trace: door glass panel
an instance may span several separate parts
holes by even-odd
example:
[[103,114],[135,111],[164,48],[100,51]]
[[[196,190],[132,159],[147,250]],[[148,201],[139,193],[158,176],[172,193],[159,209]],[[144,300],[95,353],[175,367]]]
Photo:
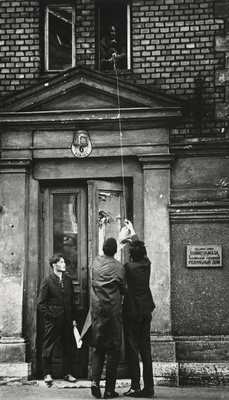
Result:
[[[102,249],[104,240],[110,237],[117,239],[119,233],[121,228],[121,199],[122,193],[119,191],[110,191],[102,190],[104,191],[99,191],[98,195],[99,209],[99,254],[102,255],[103,253]],[[121,261],[121,252],[118,248],[115,258]]]
[[77,195],[54,195],[53,200],[53,241],[54,253],[58,252],[62,253],[65,258],[67,271],[72,278],[76,278],[77,274],[78,261],[77,257],[78,251],[78,234]]
[[[68,187],[65,185],[50,188],[48,187],[43,187],[42,210],[43,239],[42,242],[44,246],[43,251],[43,267],[41,273],[41,279],[50,274],[49,259],[54,252],[58,252],[62,253],[66,260],[67,272],[72,279],[74,290],[74,301],[76,305],[77,315],[77,325],[80,332],[82,330],[88,310],[88,271],[87,264],[88,260],[87,247],[87,223],[88,219],[87,212],[87,186],[72,186]],[[83,345],[80,351],[77,351],[73,354],[75,359],[72,373],[78,378],[87,378],[88,374],[88,345]],[[37,373],[42,377],[42,346],[44,330],[43,320],[39,314],[37,338]],[[60,378],[64,376],[62,364],[62,349],[59,341],[53,350],[53,378]]]

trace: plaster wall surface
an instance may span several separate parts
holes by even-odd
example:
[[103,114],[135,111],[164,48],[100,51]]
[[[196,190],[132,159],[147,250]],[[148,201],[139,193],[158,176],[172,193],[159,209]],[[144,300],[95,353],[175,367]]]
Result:
[[[228,243],[229,227],[229,223],[191,223],[173,224],[171,231],[172,265],[172,331],[174,335],[227,335],[229,328],[228,308],[229,300],[229,294],[227,289],[229,277],[229,248]],[[193,268],[187,268],[186,255],[187,249],[187,245],[222,245],[223,251],[223,267],[213,268],[212,267],[206,268],[199,267]]]

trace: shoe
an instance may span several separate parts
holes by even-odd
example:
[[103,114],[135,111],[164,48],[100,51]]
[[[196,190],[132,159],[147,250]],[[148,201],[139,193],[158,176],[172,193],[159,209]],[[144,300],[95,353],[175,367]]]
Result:
[[99,385],[99,382],[95,381],[93,381],[91,385],[91,393],[95,398],[100,399],[102,395],[101,392]]
[[54,381],[53,380],[50,374],[46,375],[44,378],[44,382],[48,384],[50,384]]
[[72,383],[77,382],[77,379],[70,374],[69,374],[65,376],[64,379],[64,380]]
[[153,398],[154,396],[154,388],[152,387],[153,388],[148,388],[150,389],[143,388],[140,392],[139,396],[137,397],[149,398]]
[[123,393],[124,396],[129,397],[139,397],[139,395],[141,392],[141,390],[139,389],[135,389],[137,390],[130,388],[128,391]]
[[110,392],[105,391],[104,394],[104,399],[110,399],[119,397],[119,393],[115,392],[116,391]]

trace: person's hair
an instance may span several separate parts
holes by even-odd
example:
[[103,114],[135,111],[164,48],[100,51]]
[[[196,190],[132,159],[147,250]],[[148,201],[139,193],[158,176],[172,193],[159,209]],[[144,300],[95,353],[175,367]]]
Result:
[[64,260],[64,256],[60,253],[55,253],[55,255],[54,253],[50,259],[49,258],[49,263],[51,267],[52,268],[53,268],[53,264],[57,263],[62,257]]
[[114,256],[114,255],[117,251],[117,243],[115,239],[113,238],[109,238],[106,240],[105,241],[103,245],[103,251],[105,255],[110,256]]
[[145,245],[143,241],[137,240],[130,244],[129,250],[129,254],[131,258],[134,262],[136,262],[140,260],[145,256],[147,255],[147,253]]

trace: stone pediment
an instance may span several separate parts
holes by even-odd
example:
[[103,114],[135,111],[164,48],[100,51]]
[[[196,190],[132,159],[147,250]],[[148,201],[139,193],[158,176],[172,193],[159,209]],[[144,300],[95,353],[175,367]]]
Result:
[[[73,68],[41,82],[40,83],[22,91],[15,92],[0,101],[0,112],[27,112],[58,111],[114,109],[119,107],[127,109],[138,109],[145,108],[165,110],[176,109],[176,113],[182,108],[178,101],[171,98],[162,93],[130,83],[122,79],[120,73],[118,76],[106,74],[80,66]],[[119,91],[119,98],[117,94]]]

